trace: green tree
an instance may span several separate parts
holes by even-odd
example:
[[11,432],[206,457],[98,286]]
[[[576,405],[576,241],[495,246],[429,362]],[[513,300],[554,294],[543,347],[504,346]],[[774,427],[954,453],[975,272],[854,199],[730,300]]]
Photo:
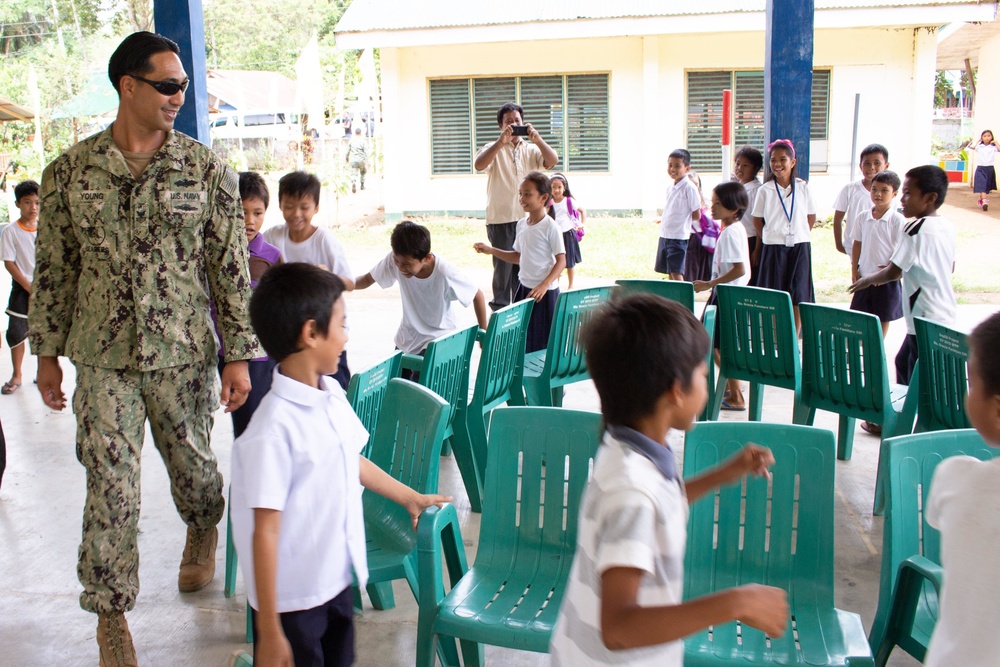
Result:
[[934,85],[934,104],[935,108],[943,108],[947,106],[948,94],[953,88],[944,70],[937,70]]

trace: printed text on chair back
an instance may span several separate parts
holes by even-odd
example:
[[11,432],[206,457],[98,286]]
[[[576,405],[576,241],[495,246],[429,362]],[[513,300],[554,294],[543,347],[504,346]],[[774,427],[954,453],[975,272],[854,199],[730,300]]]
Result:
[[717,315],[720,319],[721,372],[726,378],[759,381],[765,384],[795,390],[800,367],[798,347],[790,296],[786,292],[760,288],[721,285],[717,287],[719,306]]
[[620,297],[637,293],[652,293],[672,301],[680,303],[693,312],[695,303],[694,283],[682,281],[659,280],[621,279],[615,282],[619,286],[618,293]]
[[965,334],[922,318],[913,318],[918,349],[919,369],[919,390],[916,432],[971,428],[965,410],[965,398],[968,392],[968,373],[967,369],[968,351]]
[[475,325],[432,341],[426,349],[419,382],[441,396],[454,409],[449,424],[454,417],[454,410],[464,409],[468,399],[469,361],[478,328]]
[[527,299],[498,310],[492,314],[483,347],[475,383],[474,395],[485,411],[508,400],[511,383],[514,379],[518,364],[523,364],[526,331],[534,301]]
[[347,392],[348,400],[369,434],[369,440],[362,453],[367,456],[370,451],[373,434],[375,430],[384,396],[390,380],[399,375],[400,364],[402,353],[398,351],[388,358],[352,375]]
[[591,319],[594,311],[609,299],[613,288],[608,286],[563,292],[559,295],[547,349],[545,367],[553,388],[589,378],[584,351],[580,343],[581,328]]

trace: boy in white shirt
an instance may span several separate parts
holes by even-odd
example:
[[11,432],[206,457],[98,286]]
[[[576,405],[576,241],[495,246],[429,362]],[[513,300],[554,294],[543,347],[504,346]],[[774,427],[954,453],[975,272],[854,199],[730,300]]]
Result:
[[[757,193],[763,183],[756,177],[763,166],[763,154],[753,146],[745,145],[737,151],[734,160],[734,179],[743,185],[747,196],[747,204],[744,214],[740,220],[744,227],[747,236],[749,253],[753,254],[758,242],[751,214],[753,210]],[[752,266],[748,284],[756,287],[756,266]]]
[[660,236],[655,261],[654,270],[659,273],[668,274],[671,280],[683,280],[683,276],[688,242],[692,228],[692,223],[701,221],[701,197],[696,185],[686,177],[690,167],[690,153],[682,148],[671,152],[668,157],[668,173],[674,183],[668,191],[660,222]]
[[12,283],[8,307],[9,323],[6,339],[10,348],[13,369],[11,379],[0,388],[0,393],[7,395],[14,393],[22,384],[22,364],[27,344],[28,328],[27,316],[35,263],[35,249],[40,203],[38,182],[27,180],[14,187],[15,203],[20,213],[19,219],[5,228],[0,239],[0,253],[6,269],[12,278]]
[[855,236],[855,230],[871,207],[870,191],[874,175],[889,168],[887,148],[879,144],[871,144],[862,149],[860,160],[861,179],[848,184],[843,187],[834,203],[833,231],[837,250],[852,257],[851,245]]
[[342,280],[329,272],[302,262],[275,266],[263,275],[250,301],[250,320],[268,356],[278,361],[271,388],[255,412],[245,433],[232,445],[231,514],[232,529],[252,611],[255,663],[271,665],[352,665],[354,657],[352,570],[361,588],[367,580],[366,544],[362,505],[362,486],[397,502],[410,511],[414,524],[425,507],[451,500],[441,495],[421,495],[403,485],[359,454],[369,437],[338,385],[326,376],[334,372],[347,339]]
[[956,315],[957,305],[951,284],[951,276],[954,270],[956,235],[953,225],[944,217],[937,215],[937,211],[944,202],[948,187],[947,175],[940,167],[925,165],[907,171],[903,185],[901,201],[904,217],[915,219],[905,224],[888,264],[876,273],[859,279],[848,289],[853,294],[874,285],[882,285],[902,278],[903,310],[908,333],[895,359],[898,383],[908,385],[917,359],[917,349],[913,317],[922,317],[947,326],[953,326]]
[[445,260],[431,252],[431,237],[428,229],[411,221],[403,221],[394,228],[390,241],[392,251],[366,274],[356,278],[355,289],[365,289],[377,283],[383,290],[399,282],[403,315],[394,340],[396,348],[410,354],[422,354],[429,342],[459,329],[455,301],[465,307],[473,305],[479,327],[485,330],[488,325],[485,297],[480,289],[462,272]]

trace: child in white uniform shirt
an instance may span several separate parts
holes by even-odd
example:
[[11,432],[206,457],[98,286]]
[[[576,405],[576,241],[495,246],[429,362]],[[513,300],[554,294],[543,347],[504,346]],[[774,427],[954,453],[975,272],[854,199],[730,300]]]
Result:
[[862,222],[865,215],[870,211],[871,203],[870,191],[874,175],[889,168],[887,148],[879,144],[870,144],[862,150],[859,164],[862,178],[843,187],[834,203],[833,231],[837,250],[852,257],[852,247],[856,227]]
[[549,208],[549,214],[556,222],[563,235],[564,246],[566,257],[567,289],[573,289],[575,265],[583,261],[577,232],[579,228],[581,236],[586,219],[586,211],[578,206],[575,198],[570,191],[567,178],[562,174],[556,173],[550,179],[550,184],[552,191],[552,197]]
[[263,399],[244,434],[233,444],[230,512],[233,534],[252,610],[255,660],[260,664],[351,665],[354,657],[352,570],[362,588],[367,580],[366,544],[362,505],[362,485],[403,505],[415,521],[425,508],[451,499],[442,496],[419,494],[398,482],[359,454],[368,436],[339,385],[325,377],[335,371],[346,340],[343,282],[335,275],[309,264],[291,263],[273,267],[263,275],[251,299],[249,317],[268,356],[278,361],[270,391]]
[[[760,151],[752,146],[746,145],[737,151],[734,161],[734,179],[742,184],[747,194],[748,202],[744,213],[740,220],[746,230],[749,252],[753,253],[759,241],[753,222],[752,214],[758,190],[762,185],[757,176],[763,166],[763,157]],[[756,286],[757,265],[753,265],[751,269],[749,285]]]
[[443,259],[431,252],[431,237],[428,229],[411,221],[403,221],[394,228],[390,241],[392,251],[365,275],[358,277],[355,283],[356,289],[365,289],[376,283],[384,289],[399,282],[403,314],[394,340],[396,348],[408,354],[422,354],[429,342],[459,329],[454,302],[466,307],[473,304],[479,327],[485,330],[488,325],[484,295],[468,277]]
[[701,195],[696,185],[687,178],[690,167],[690,153],[683,149],[676,149],[668,155],[668,174],[673,181],[668,191],[660,222],[660,236],[653,270],[659,273],[669,274],[670,279],[683,280],[687,249],[693,222],[699,222],[701,217]]

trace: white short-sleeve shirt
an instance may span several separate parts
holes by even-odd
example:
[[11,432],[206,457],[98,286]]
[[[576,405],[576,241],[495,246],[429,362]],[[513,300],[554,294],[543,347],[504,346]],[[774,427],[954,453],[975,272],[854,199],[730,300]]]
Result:
[[402,307],[402,318],[394,340],[396,347],[407,353],[415,354],[420,352],[433,340],[443,335],[454,332],[459,328],[455,303],[468,307],[479,291],[477,285],[464,274],[442,258],[435,256],[433,272],[427,278],[403,277],[393,259],[392,251],[369,271],[377,284],[384,289],[399,283]]
[[865,188],[863,179],[844,185],[834,203],[834,210],[844,212],[843,242],[847,253],[851,254],[851,245],[854,241],[856,228],[871,209],[873,204],[870,191]]
[[561,202],[552,201],[552,206],[556,223],[562,233],[570,231],[574,228],[574,219],[568,214],[568,198],[564,197]]
[[745,228],[748,238],[756,237],[756,230],[753,224],[752,215],[757,193],[762,185],[758,179],[754,178],[752,180],[742,184],[746,192],[748,199],[748,205],[745,212],[740,221]]
[[322,266],[339,277],[353,278],[343,247],[332,231],[324,228],[318,228],[309,238],[301,242],[294,242],[289,238],[287,225],[280,225],[264,230],[264,237],[267,242],[278,248],[286,263],[301,262]]
[[692,232],[692,213],[701,210],[701,198],[697,187],[686,175],[668,189],[666,200],[661,218],[660,237],[678,240],[688,240]]
[[[561,232],[553,219],[547,215],[539,222],[532,225],[528,225],[528,215],[517,222],[513,251],[520,253],[520,262],[519,281],[526,287],[532,289],[540,285],[552,270],[556,261],[556,255],[566,253]],[[558,288],[558,280],[553,280],[546,288],[550,290]]]
[[752,216],[763,218],[764,223],[762,243],[772,245],[786,245],[786,237],[790,235],[794,244],[810,242],[810,229],[808,223],[808,215],[815,215],[816,209],[807,182],[801,179],[795,179],[794,190],[791,183],[787,188],[780,187],[773,179],[761,185],[757,192]]
[[955,258],[956,234],[954,226],[943,216],[929,216],[911,221],[905,224],[890,261],[902,270],[903,308],[908,334],[915,334],[913,317],[922,317],[946,326],[953,326],[957,313],[957,304],[952,287],[951,280]]
[[722,229],[713,256],[711,279],[714,280],[729,272],[735,264],[742,263],[744,267],[744,274],[727,284],[739,286],[745,286],[749,283],[751,275],[748,238],[744,226],[740,224],[734,223]]
[[6,226],[0,238],[0,253],[2,261],[12,261],[25,277],[30,284],[33,280],[33,275],[35,264],[35,245],[37,237],[37,230],[29,231],[23,228],[19,223],[15,222]]
[[941,558],[944,571],[938,619],[924,662],[927,667],[976,666],[995,665],[1000,654],[1000,604],[1000,579],[997,575],[1000,564],[1000,459],[984,461],[968,456],[954,456],[939,463],[933,475],[926,513],[927,522],[941,532]]
[[368,576],[360,474],[360,453],[369,437],[338,383],[321,376],[322,390],[281,375],[280,366],[274,370],[272,387],[256,410],[246,431],[233,443],[230,511],[233,535],[251,606],[259,610],[252,548],[255,507],[281,511],[276,577],[277,609],[279,613],[311,609],[332,599],[352,584],[352,567],[362,588]]
[[859,272],[862,277],[872,275],[888,264],[897,244],[905,222],[905,218],[891,206],[879,219],[874,216],[873,208],[869,208],[867,212],[860,220],[859,224],[855,226],[853,241],[862,244],[859,262]]
[[976,166],[992,166],[994,165],[998,150],[996,146],[992,145],[980,144],[976,146]]

